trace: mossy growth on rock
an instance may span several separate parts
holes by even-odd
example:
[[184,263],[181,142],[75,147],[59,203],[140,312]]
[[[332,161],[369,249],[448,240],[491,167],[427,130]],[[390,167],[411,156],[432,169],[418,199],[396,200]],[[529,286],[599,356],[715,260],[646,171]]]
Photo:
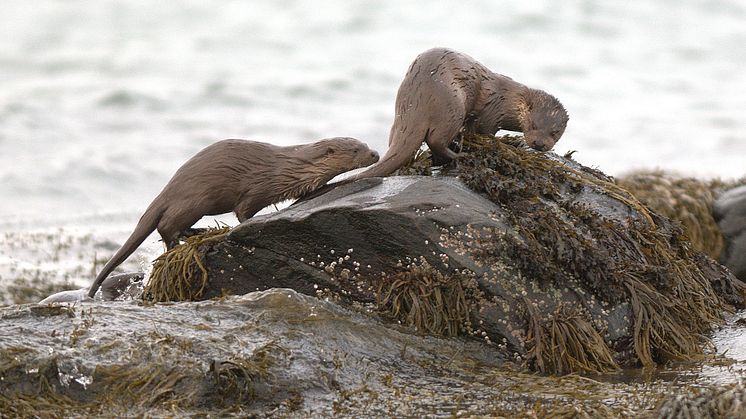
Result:
[[696,250],[702,251],[715,259],[719,258],[723,249],[723,238],[720,230],[712,215],[712,206],[719,193],[726,189],[737,186],[738,182],[725,182],[719,179],[707,180],[678,176],[658,170],[633,172],[616,179],[616,183],[628,190],[646,205],[660,214],[681,223],[685,234]]
[[157,258],[153,263],[153,270],[143,291],[143,299],[153,302],[174,301],[192,301],[200,297],[208,283],[208,273],[205,267],[205,252],[209,249],[210,245],[223,239],[229,230],[228,226],[220,228],[211,228],[202,233],[188,237],[183,243],[174,247]]
[[[528,149],[514,137],[494,138],[490,136],[466,135],[463,139],[463,154],[456,164],[456,173],[472,189],[483,194],[506,210],[518,235],[494,235],[501,238],[485,248],[484,259],[507,259],[526,278],[542,287],[564,287],[578,282],[584,290],[608,306],[628,303],[632,308],[633,348],[641,365],[650,366],[670,360],[690,360],[703,356],[704,334],[712,325],[722,321],[722,313],[730,308],[723,299],[730,295],[741,305],[744,293],[743,284],[735,280],[737,290],[716,290],[717,279],[729,274],[717,263],[694,250],[677,226],[648,208],[602,173]],[[616,366],[606,342],[600,338],[608,332],[598,324],[584,307],[576,307],[572,310],[557,309],[548,319],[530,315],[527,338],[531,364],[539,371],[558,373],[579,370],[607,370]],[[604,206],[585,205],[577,201],[588,189],[622,203],[629,209],[627,217],[611,216]],[[533,302],[525,298],[530,313]]]

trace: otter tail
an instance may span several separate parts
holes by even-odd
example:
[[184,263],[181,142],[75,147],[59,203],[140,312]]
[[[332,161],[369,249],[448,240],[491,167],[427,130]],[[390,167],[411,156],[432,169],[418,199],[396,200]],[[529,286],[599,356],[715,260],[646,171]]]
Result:
[[134,230],[130,236],[122,246],[115,254],[105,265],[98,275],[89,289],[88,296],[92,298],[94,296],[101,284],[113,270],[128,258],[156,228],[162,216],[163,212],[161,208],[156,208],[151,204],[142,216]]
[[[345,184],[356,180],[373,177],[379,177],[388,176],[406,164],[413,158],[420,147],[427,137],[428,133],[427,131],[418,137],[410,138],[396,139],[391,136],[389,142],[390,146],[386,153],[380,161],[367,169],[343,180]],[[390,144],[394,144],[393,148]]]
[[[420,137],[418,142],[418,137],[406,139],[402,141],[396,140],[390,134],[389,148],[383,158],[377,163],[365,170],[336,182],[323,185],[298,199],[293,205],[309,200],[324,194],[337,187],[362,179],[374,177],[384,177],[391,174],[400,168],[413,158],[421,145],[426,139],[429,131],[425,131]],[[398,145],[394,147],[390,145],[395,143]],[[403,145],[405,147],[398,147]]]

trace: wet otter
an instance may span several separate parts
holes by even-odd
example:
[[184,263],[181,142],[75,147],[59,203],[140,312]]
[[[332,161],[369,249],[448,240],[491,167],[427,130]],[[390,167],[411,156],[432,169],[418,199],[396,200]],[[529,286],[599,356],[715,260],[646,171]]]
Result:
[[223,140],[204,148],[179,168],[165,187],[147,208],[130,237],[102,269],[88,291],[88,296],[93,297],[104,279],[136,249],[156,228],[169,250],[178,243],[179,237],[204,215],[215,215],[233,211],[241,223],[266,206],[289,199],[296,198],[315,189],[341,173],[370,165],[378,161],[379,155],[365,144],[353,138],[338,137],[307,144],[283,147],[265,143],[245,140]]
[[390,131],[388,150],[379,163],[360,173],[350,177],[347,181],[370,177],[389,175],[407,163],[425,141],[437,162],[447,162],[457,157],[456,153],[448,148],[463,128],[477,133],[493,135],[500,129],[523,132],[526,143],[533,148],[542,151],[550,150],[563,134],[568,120],[567,112],[557,99],[544,91],[530,88],[502,75],[493,72],[467,55],[449,49],[435,48],[420,54],[411,65],[398,91],[396,99],[396,116]]

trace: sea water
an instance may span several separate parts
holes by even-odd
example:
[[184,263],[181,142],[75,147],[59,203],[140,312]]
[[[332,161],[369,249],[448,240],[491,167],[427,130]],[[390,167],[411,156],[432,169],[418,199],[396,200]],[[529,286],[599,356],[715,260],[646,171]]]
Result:
[[[144,209],[181,164],[204,146],[222,138],[244,138],[286,145],[335,136],[355,136],[383,154],[386,150],[397,88],[412,60],[422,51],[441,45],[465,52],[495,71],[558,96],[570,113],[569,127],[555,149],[559,154],[574,149],[576,160],[615,176],[636,169],[662,168],[693,176],[734,178],[746,175],[746,4],[738,0],[568,1],[339,1],[112,1],[5,0],[0,19],[0,289],[21,276],[36,275],[40,281],[69,281],[85,286],[93,273],[129,234]],[[126,267],[140,269],[163,248],[154,234]],[[237,221],[229,216],[220,219],[230,224]]]

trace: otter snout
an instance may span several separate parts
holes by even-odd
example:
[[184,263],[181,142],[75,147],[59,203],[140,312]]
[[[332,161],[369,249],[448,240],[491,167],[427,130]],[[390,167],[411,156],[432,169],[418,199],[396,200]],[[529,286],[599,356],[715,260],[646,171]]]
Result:
[[555,143],[551,140],[536,140],[534,143],[533,148],[540,151],[547,151],[551,149]]
[[357,159],[358,164],[359,162],[359,167],[365,167],[373,164],[379,161],[379,155],[376,151],[368,150]]
[[532,148],[539,151],[548,151],[554,146],[555,142],[553,139],[542,136],[537,136],[525,135],[525,140],[528,145]]

